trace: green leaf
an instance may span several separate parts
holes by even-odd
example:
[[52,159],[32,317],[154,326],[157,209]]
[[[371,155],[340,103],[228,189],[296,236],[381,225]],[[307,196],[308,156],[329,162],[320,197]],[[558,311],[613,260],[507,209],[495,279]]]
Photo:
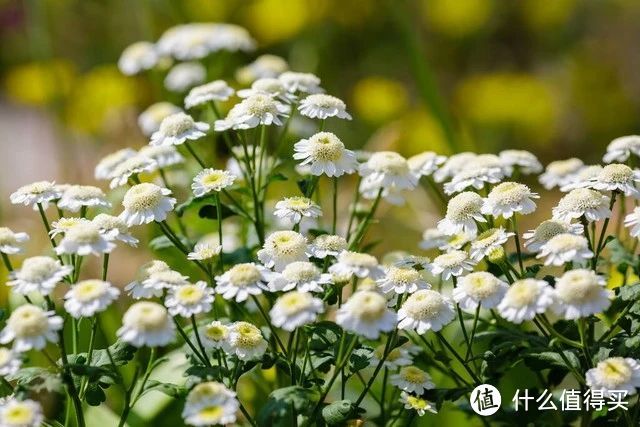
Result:
[[164,394],[177,399],[184,397],[187,393],[187,389],[185,387],[174,384],[168,383],[163,383],[159,381],[153,380],[148,380],[144,391],[145,393],[149,391],[154,390],[161,392]]
[[89,381],[84,400],[91,406],[98,406],[102,404],[102,403],[106,401],[106,395],[99,383]]
[[49,392],[64,393],[64,389],[62,381],[60,377],[47,369],[36,367],[26,367],[28,368],[23,368],[14,374],[6,377],[10,381],[16,381],[16,388],[27,389],[36,392],[48,391]]
[[318,393],[312,389],[307,389],[300,386],[291,386],[275,390],[270,394],[266,403],[259,412],[257,416],[258,425],[268,425],[281,427],[290,426],[294,416],[301,414],[305,414],[313,408],[319,398]]
[[424,395],[426,399],[435,403],[438,410],[442,407],[442,404],[446,401],[454,402],[466,394],[469,390],[465,388],[454,388],[450,389],[436,389],[426,390]]
[[619,288],[619,296],[622,300],[627,301],[636,301],[640,299],[640,283],[634,283],[636,284],[631,284],[623,286]]
[[559,353],[548,351],[537,353],[532,353],[525,355],[524,360],[526,365],[535,370],[551,369],[552,367],[568,369],[572,367],[579,370],[581,369],[578,356],[573,352],[568,350],[564,350],[563,353],[565,357],[572,366],[568,366]]
[[355,349],[351,354],[349,358],[348,367],[349,373],[353,374],[361,370],[366,368],[370,365],[370,361],[373,355],[374,350],[370,347],[363,346],[363,347]]
[[338,400],[326,406],[322,409],[322,417],[328,425],[344,425],[349,419],[353,418],[356,412],[354,404],[348,400]]
[[[216,205],[204,205],[199,209],[198,214],[200,218],[205,218],[214,220],[218,220],[218,214]],[[239,211],[234,207],[230,205],[221,204],[221,216],[223,220],[226,218],[240,214]]]
[[[157,251],[174,248],[175,246],[171,240],[165,235],[161,235],[154,238],[149,242],[149,246],[153,251]],[[184,237],[180,236],[180,240],[183,245],[189,247],[190,244]]]
[[222,260],[223,264],[228,265],[233,265],[250,262],[252,261],[252,255],[250,250],[243,247],[229,253],[222,253]]

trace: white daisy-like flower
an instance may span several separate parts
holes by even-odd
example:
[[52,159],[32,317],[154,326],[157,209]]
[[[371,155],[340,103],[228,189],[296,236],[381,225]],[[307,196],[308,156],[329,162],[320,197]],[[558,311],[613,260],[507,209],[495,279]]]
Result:
[[552,238],[560,234],[568,233],[570,234],[581,235],[583,232],[583,228],[582,224],[576,223],[570,223],[563,221],[552,219],[550,220],[546,220],[539,224],[534,230],[530,230],[524,233],[523,236],[525,240],[524,245],[527,249],[533,252],[538,252],[542,246],[548,242]]
[[114,171],[121,163],[137,154],[137,152],[130,148],[123,148],[102,158],[95,167],[94,174],[95,178],[101,180],[111,179]]
[[351,115],[346,111],[346,104],[340,99],[334,96],[320,93],[312,94],[301,100],[298,110],[299,110],[301,115],[314,119],[315,118],[322,120],[333,117],[350,120],[352,119]]
[[251,88],[239,90],[236,94],[241,98],[247,98],[257,94],[269,95],[285,103],[291,103],[297,97],[288,91],[279,79],[271,77],[269,78],[261,78],[256,80],[251,84]]
[[443,156],[431,151],[426,151],[410,157],[407,161],[411,170],[419,177],[432,175],[438,168],[442,164],[447,160],[446,156]]
[[266,351],[267,347],[267,342],[264,338],[259,328],[252,324],[244,321],[239,321],[231,325],[228,339],[231,351],[241,360],[245,361],[258,359],[262,357]]
[[487,222],[482,213],[482,209],[484,202],[482,198],[479,194],[472,192],[462,192],[449,200],[447,207],[447,211],[444,218],[438,222],[438,230],[447,235],[454,235],[460,233],[475,235],[478,229],[477,222]]
[[164,84],[167,89],[173,92],[184,92],[195,86],[202,84],[206,78],[206,69],[202,64],[195,62],[184,62],[173,66],[164,79]]
[[110,188],[113,189],[125,185],[129,182],[129,178],[145,172],[149,173],[155,171],[159,165],[151,158],[141,154],[137,154],[126,159],[117,165],[110,176]]
[[640,192],[637,187],[638,182],[640,182],[640,171],[632,169],[628,166],[623,164],[614,163],[605,166],[596,177],[592,178],[587,184],[588,187],[602,191],[618,191],[628,196],[632,196],[636,198],[640,197]]
[[336,323],[346,330],[365,337],[369,339],[377,339],[381,332],[389,332],[395,329],[397,316],[398,315],[387,307],[387,299],[378,292],[372,291],[361,290],[354,293],[339,309],[336,314]]
[[413,293],[421,289],[429,289],[430,286],[419,271],[412,267],[406,267],[392,266],[385,269],[385,274],[383,278],[377,280],[377,283],[380,289],[385,293],[394,292],[397,294]]
[[434,172],[433,177],[436,182],[443,182],[457,174],[469,166],[476,159],[477,155],[471,152],[462,152],[450,156],[438,170]]
[[232,425],[236,423],[236,414],[241,406],[236,397],[236,393],[225,387],[222,383],[214,382],[205,382],[197,385],[191,390],[187,396],[182,415],[186,424],[194,426]]
[[361,188],[372,188],[376,190],[383,189],[389,189],[398,191],[403,190],[410,190],[415,188],[418,182],[418,176],[410,169],[409,164],[406,159],[397,153],[388,151],[383,151],[372,154],[368,161],[360,165],[359,169],[359,173],[363,178]]
[[158,271],[153,271],[149,273],[147,278],[142,281],[141,285],[143,289],[145,289],[148,294],[157,297],[161,296],[165,290],[169,290],[180,287],[185,286],[190,284],[188,276],[184,276],[179,272],[170,269],[164,270],[160,265]]
[[540,175],[539,180],[545,189],[549,190],[555,187],[560,187],[570,182],[571,176],[579,171],[585,164],[579,158],[571,158],[566,160],[560,160],[549,163],[546,168],[544,173]]
[[554,303],[554,293],[553,289],[546,281],[529,278],[518,280],[511,285],[498,305],[497,309],[501,316],[513,323],[517,324],[531,320],[538,314],[545,313],[548,308]]
[[410,267],[419,270],[428,270],[429,266],[431,262],[430,258],[423,256],[414,255],[401,253],[398,258],[393,263],[394,266],[404,268]]
[[99,228],[100,232],[107,236],[107,240],[117,240],[134,247],[138,245],[139,240],[131,235],[125,222],[119,217],[106,214],[98,214],[90,221]]
[[154,132],[150,140],[150,145],[155,146],[166,146],[179,145],[189,141],[197,140],[205,136],[209,128],[209,124],[202,122],[197,122],[189,115],[182,112],[178,112],[165,118],[162,122],[158,131]]
[[499,228],[492,228],[481,233],[471,242],[470,255],[472,259],[478,262],[486,256],[492,251],[499,247],[501,247],[508,241],[509,237],[514,236],[514,233],[508,232],[501,227]]
[[438,248],[445,244],[450,237],[437,228],[430,228],[425,230],[422,234],[422,239],[419,244],[419,247],[424,250]]
[[413,410],[417,412],[418,416],[423,416],[427,412],[437,413],[435,405],[430,402],[419,396],[415,396],[407,393],[403,391],[400,396],[400,401],[404,406],[405,409],[409,409]]
[[510,218],[517,213],[522,215],[529,214],[535,211],[536,205],[532,199],[538,199],[539,195],[531,191],[529,187],[523,184],[512,182],[503,182],[494,187],[489,193],[482,206],[482,213],[496,217]]
[[294,151],[293,158],[297,160],[302,160],[300,166],[309,166],[309,172],[313,175],[318,176],[325,174],[330,177],[339,177],[346,173],[349,174],[354,172],[358,166],[354,152],[345,148],[344,144],[335,134],[328,132],[319,132],[307,139],[303,139],[294,144]]
[[88,223],[81,223],[71,228],[65,233],[64,238],[60,241],[55,250],[58,255],[67,254],[75,254],[81,256],[85,256],[91,254],[98,256],[106,253],[110,253],[117,245],[111,241],[110,236],[100,232],[100,227],[90,222]]
[[562,233],[553,237],[541,247],[537,258],[545,258],[544,264],[547,265],[561,266],[569,262],[575,262],[580,263],[584,260],[590,259],[594,256],[593,252],[589,249],[589,244],[587,240],[584,236],[567,233]]
[[282,271],[288,264],[298,261],[308,261],[308,255],[307,239],[301,234],[297,232],[288,230],[272,232],[266,239],[263,246],[257,253],[258,258],[267,268],[272,268],[276,271]]
[[219,244],[215,244],[204,242],[198,242],[194,247],[192,252],[188,253],[187,258],[190,260],[207,261],[217,256],[222,252],[222,248]]
[[51,294],[57,284],[73,271],[71,266],[62,265],[60,261],[46,256],[35,256],[24,260],[20,269],[12,271],[10,275],[12,280],[6,283],[12,287],[15,292],[25,295],[34,292],[38,292],[43,295],[47,295]]
[[473,272],[460,278],[457,285],[453,290],[453,299],[463,310],[470,311],[475,310],[479,305],[483,308],[488,309],[494,308],[499,304],[509,287],[507,283],[499,279],[494,275],[488,272]]
[[[635,237],[640,236],[640,207],[635,207],[633,211],[625,216],[624,223],[625,227],[629,228],[629,232],[630,236]],[[2,240],[0,236],[0,241]],[[1,230],[0,235],[1,237]]]
[[184,102],[187,109],[191,108],[215,101],[226,101],[234,94],[234,90],[223,80],[216,80],[206,84],[192,88],[189,93],[185,98]]
[[[151,136],[154,132],[158,131],[163,120],[167,117],[182,111],[181,108],[168,102],[158,102],[150,106],[138,116],[138,125],[144,135]],[[124,149],[119,151],[130,150],[135,154],[135,151],[130,149]],[[98,176],[95,177],[100,179]]]
[[640,157],[640,136],[636,135],[629,135],[616,138],[609,143],[606,154],[602,157],[605,163],[620,162],[625,162],[633,154]]
[[429,374],[416,366],[407,366],[401,368],[399,372],[390,376],[390,382],[403,391],[409,393],[414,393],[420,395],[424,393],[424,391],[435,388],[435,384],[433,383]]
[[225,170],[220,170],[209,168],[207,168],[198,173],[194,178],[191,187],[195,196],[197,197],[201,197],[212,192],[219,192],[233,184],[237,177],[231,173]]
[[47,344],[47,342],[58,342],[58,336],[57,331],[63,328],[63,319],[56,315],[54,311],[45,311],[36,305],[26,304],[16,308],[11,314],[4,328],[0,333],[0,344],[6,344],[13,341],[13,350],[20,353],[34,349],[39,350],[43,349]]
[[436,332],[440,330],[455,318],[455,313],[452,301],[434,290],[419,290],[408,297],[398,311],[398,329],[409,330],[413,330],[421,335],[425,333],[429,330]]
[[237,25],[224,23],[191,23],[174,26],[164,32],[156,44],[157,49],[161,55],[169,56],[182,61],[187,60],[201,59],[212,53],[220,51],[252,51],[255,47],[255,42],[246,29]]
[[242,263],[235,265],[223,274],[215,277],[216,283],[216,293],[220,294],[224,299],[228,300],[233,299],[237,302],[242,302],[252,295],[260,295],[264,290],[268,290],[267,284],[270,271],[264,267],[255,263]]
[[20,368],[22,364],[21,360],[13,351],[8,348],[0,347],[0,375],[4,377],[10,376],[16,373]]
[[296,196],[294,197],[287,197],[277,202],[275,206],[274,214],[276,217],[286,219],[295,224],[299,223],[304,218],[317,218],[322,215],[322,211],[319,205],[318,205],[310,199],[305,197]]
[[323,92],[323,90],[320,86],[321,81],[320,78],[313,74],[309,73],[294,72],[290,71],[286,71],[278,76],[278,78],[289,92],[294,93],[305,93],[314,94]]
[[464,248],[468,244],[474,240],[477,234],[462,233],[458,233],[451,236],[448,236],[449,240],[445,241],[439,248],[442,252],[447,252],[453,250],[460,250]]
[[587,165],[582,167],[579,171],[575,173],[570,175],[567,179],[567,183],[560,187],[560,191],[564,192],[568,192],[575,189],[580,188],[586,188],[590,186],[590,182],[598,177],[604,168],[600,165]]
[[551,307],[557,314],[568,320],[573,320],[604,312],[610,305],[613,297],[613,292],[606,288],[606,280],[601,276],[597,275],[594,271],[587,269],[576,269],[568,271],[556,280],[554,292],[555,303]]
[[614,392],[626,391],[628,395],[635,395],[640,385],[640,361],[632,358],[610,357],[599,362],[596,367],[588,370],[585,375],[587,385],[593,390],[597,390],[602,391],[605,397],[613,396]]
[[[386,368],[395,370],[403,366],[407,366],[413,364],[413,356],[409,348],[403,347],[397,347],[388,351],[387,356],[382,365]],[[385,350],[385,345],[377,346],[372,353],[370,361],[370,366],[374,367],[378,365],[384,356]]]
[[348,243],[344,237],[336,235],[323,234],[316,237],[309,246],[310,255],[316,258],[323,259],[330,256],[335,257],[348,247]]
[[288,63],[281,57],[270,54],[263,54],[247,65],[237,70],[236,75],[236,79],[243,84],[249,84],[263,78],[275,78],[289,69]]
[[374,280],[382,278],[384,276],[384,272],[377,259],[373,256],[369,254],[349,251],[345,250],[338,254],[337,262],[330,267],[329,271],[334,274],[349,277],[349,278],[355,276],[362,279],[368,277]]
[[12,204],[22,204],[26,206],[31,206],[35,209],[39,203],[46,208],[49,202],[60,198],[62,194],[61,188],[51,181],[38,181],[18,188],[15,192],[10,195],[10,200]]
[[72,286],[65,296],[64,308],[73,318],[90,317],[107,309],[109,305],[117,299],[120,293],[119,289],[115,288],[108,282],[100,280],[83,280]]
[[73,228],[81,224],[91,223],[91,221],[86,218],[76,217],[62,217],[55,221],[51,222],[51,230],[48,234],[52,237],[55,237],[59,235],[63,235]]
[[159,168],[165,168],[179,164],[184,163],[185,159],[176,149],[174,146],[155,146],[145,145],[139,150],[139,154],[150,158],[155,161]]
[[202,281],[192,284],[187,284],[180,286],[171,288],[165,300],[164,304],[172,316],[181,316],[187,318],[202,313],[206,313],[210,311],[214,300],[214,293],[212,288],[208,287],[206,282]]
[[37,402],[31,399],[19,400],[11,396],[2,401],[0,405],[0,426],[5,427],[40,427],[45,419],[43,415],[41,405]]
[[222,349],[226,352],[229,351],[229,345],[228,340],[230,329],[229,325],[220,321],[215,320],[199,328],[199,333],[204,347],[210,349]]
[[313,297],[313,295],[307,292],[291,291],[279,297],[275,302],[269,314],[273,325],[288,331],[292,331],[301,326],[314,322],[319,314],[325,310],[321,299]]
[[519,167],[517,168],[525,175],[542,173],[543,167],[535,155],[528,151],[522,150],[516,150],[510,149],[501,151],[499,154],[500,161],[506,166],[510,168]]
[[132,187],[126,192],[122,204],[125,210],[118,216],[129,226],[147,224],[156,221],[164,221],[167,217],[167,213],[173,210],[176,199],[168,196],[172,193],[169,189],[160,187],[154,184],[148,183],[142,183]]
[[129,295],[135,299],[148,298],[162,295],[162,291],[159,291],[153,288],[148,288],[144,286],[144,282],[154,273],[171,271],[169,267],[165,262],[157,260],[153,260],[140,267],[137,273],[135,280],[128,284],[125,288]]
[[472,188],[479,190],[484,188],[486,184],[494,184],[500,182],[504,177],[503,170],[499,167],[480,167],[473,165],[455,174],[450,182],[445,183],[443,187],[446,194],[450,195],[459,192],[463,191],[471,187]]
[[610,199],[609,197],[595,190],[583,188],[579,188],[571,191],[559,201],[557,206],[552,209],[554,219],[562,220],[568,222],[583,216],[589,221],[597,221],[611,216],[611,211],[609,207]]
[[299,261],[288,264],[281,273],[269,274],[268,288],[272,292],[297,290],[303,292],[323,292],[327,284],[331,283],[332,279],[331,275],[323,273],[315,264],[307,261]]
[[140,41],[132,44],[124,49],[118,61],[118,67],[121,72],[126,75],[134,75],[146,70],[152,69],[158,63],[159,57],[154,44],[146,41]]
[[444,280],[449,280],[452,276],[459,277],[472,271],[476,263],[473,259],[471,259],[466,251],[460,250],[453,250],[435,257],[430,267],[431,273],[435,275],[441,275]]
[[136,347],[157,347],[166,345],[174,341],[175,337],[175,326],[165,307],[155,302],[144,301],[134,303],[128,308],[123,317],[123,326],[117,330],[117,336],[122,340]]
[[270,125],[283,126],[281,118],[286,117],[289,112],[289,107],[282,103],[278,102],[272,95],[258,94],[244,99],[230,110],[226,118],[218,120],[213,124],[216,131],[224,131],[230,129],[249,129],[254,128],[260,125]]
[[92,208],[99,207],[103,207],[107,208],[111,206],[111,202],[107,201],[106,196],[100,188],[94,186],[76,185],[71,185],[65,189],[57,204],[59,208],[68,210],[72,212],[76,212],[80,211],[82,207]]
[[9,255],[21,253],[23,249],[21,244],[29,240],[30,238],[28,234],[24,232],[13,232],[10,228],[6,227],[0,227],[0,252]]

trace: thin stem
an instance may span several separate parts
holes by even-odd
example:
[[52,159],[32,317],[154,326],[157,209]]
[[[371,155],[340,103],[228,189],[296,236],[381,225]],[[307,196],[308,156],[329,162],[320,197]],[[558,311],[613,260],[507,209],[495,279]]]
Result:
[[519,266],[520,270],[521,277],[524,273],[524,269],[521,246],[519,236],[517,222],[517,213],[514,213],[511,219],[513,229],[516,246],[517,253]]
[[357,248],[365,233],[377,209],[382,196],[383,189],[381,188],[379,191],[369,212],[365,218],[360,224],[357,229],[355,234],[351,240],[349,246],[350,251]]
[[334,177],[332,181],[333,181],[333,209],[332,230],[332,234],[336,234],[337,224],[337,218],[338,214],[337,210],[338,188],[338,178]]
[[191,142],[185,141],[184,145],[185,147],[203,169],[207,167],[203,160],[198,156],[193,148],[190,143]]
[[285,347],[272,324],[268,315],[264,309],[256,296],[252,295],[252,299],[253,299],[260,312],[271,332],[284,354],[287,359],[289,359],[289,356]]
[[480,312],[481,306],[479,303],[475,311],[471,334],[469,344],[467,351],[465,355],[465,360],[469,360],[470,356],[472,356],[472,347],[477,327]]
[[215,198],[217,217],[218,237],[219,245],[221,249],[220,254],[218,258],[218,271],[221,273],[223,269],[223,259],[222,255],[223,239],[222,216],[222,207],[219,193],[215,193]]
[[196,341],[204,358],[205,364],[209,367],[211,366],[206,350],[201,340],[200,336],[195,317],[195,315],[192,315],[190,319],[191,319],[191,322],[195,337],[196,337]]
[[378,363],[375,368],[365,388],[361,393],[354,404],[357,408],[362,401],[373,384],[379,372],[382,368],[388,356],[393,348],[395,340],[397,336],[397,329],[392,331],[390,335],[388,336],[383,355]]
[[196,347],[191,341],[186,333],[180,324],[176,317],[172,317],[173,320],[178,332],[194,354],[205,366],[211,366],[206,355],[203,356]]
[[468,365],[457,352],[448,342],[440,331],[434,333],[439,339],[442,343],[449,351],[459,362],[468,373],[476,384],[480,384],[481,382],[474,372],[470,369]]

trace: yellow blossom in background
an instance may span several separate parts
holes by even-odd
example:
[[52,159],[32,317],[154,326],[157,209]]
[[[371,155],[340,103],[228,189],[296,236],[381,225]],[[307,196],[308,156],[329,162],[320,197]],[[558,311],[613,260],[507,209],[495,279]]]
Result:
[[492,0],[422,0],[421,5],[422,13],[428,29],[436,31],[450,37],[463,37],[478,31],[484,27],[491,16],[494,4]]
[[546,2],[542,2],[538,0],[525,0],[521,2],[522,16],[524,21],[528,23],[531,28],[542,31],[552,27],[560,26],[564,24],[570,19],[577,7],[577,0],[557,0]]
[[193,0],[183,0],[182,2],[185,11],[192,21],[196,22],[213,21],[217,21],[222,22],[228,17],[232,4],[238,2],[229,1]]
[[244,11],[245,23],[257,40],[267,44],[273,43],[287,39],[299,33],[311,20],[320,18],[325,5],[325,1],[299,0],[259,0],[250,4]]
[[4,82],[4,87],[9,98],[17,102],[34,106],[43,106],[51,104],[55,101],[65,97],[69,92],[75,73],[73,65],[65,60],[58,59],[45,62],[32,62],[16,66],[10,69],[7,73]]
[[408,102],[408,95],[407,90],[403,84],[397,81],[382,77],[373,76],[364,78],[356,83],[353,90],[353,106],[355,111],[358,116],[368,121],[375,122],[382,122],[395,117],[407,108]]

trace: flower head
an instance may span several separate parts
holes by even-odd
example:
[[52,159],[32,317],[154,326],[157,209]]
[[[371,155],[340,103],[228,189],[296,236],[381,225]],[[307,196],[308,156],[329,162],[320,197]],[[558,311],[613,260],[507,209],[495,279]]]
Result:
[[463,310],[475,310],[479,305],[483,308],[490,309],[494,308],[499,304],[509,287],[507,283],[499,279],[489,272],[473,272],[460,278],[457,285],[453,291],[453,298]]
[[342,251],[347,249],[348,243],[343,236],[325,234],[317,236],[309,246],[310,255],[316,258],[323,259],[329,256],[335,257]]
[[146,70],[152,69],[157,64],[159,57],[154,44],[146,41],[140,41],[132,44],[124,49],[118,61],[118,67],[123,74],[128,75],[134,75]]
[[153,302],[144,301],[135,303],[128,308],[123,317],[123,325],[117,332],[117,336],[124,341],[136,347],[141,347],[145,346],[152,347],[164,346],[174,341],[175,337],[175,326],[165,307],[157,303]]
[[269,290],[273,292],[282,291],[289,291],[295,289],[302,292],[320,292],[324,291],[325,286],[331,282],[331,275],[322,273],[322,271],[312,263],[307,261],[299,261],[288,264],[281,273],[277,273],[270,275],[270,280],[268,284]]
[[365,337],[369,339],[377,339],[381,332],[388,332],[394,329],[396,325],[396,314],[387,307],[387,302],[386,298],[377,292],[362,290],[355,293],[341,306],[336,315],[336,323],[346,330]]
[[612,291],[606,288],[604,278],[598,275],[591,270],[585,269],[576,269],[565,272],[564,275],[557,279],[554,291],[555,302],[552,308],[557,314],[568,320],[576,319],[600,313],[607,309],[611,303],[611,299],[613,295]]
[[236,397],[236,393],[230,390],[220,383],[216,382],[204,382],[197,385],[191,390],[187,396],[185,405],[182,414],[186,424],[196,426],[229,425],[236,423],[236,414],[241,406]]
[[336,263],[330,267],[329,271],[334,274],[345,275],[343,276],[350,277],[355,276],[359,278],[363,278],[368,277],[375,280],[381,278],[384,274],[383,270],[380,266],[377,259],[373,256],[369,254],[362,253],[345,250],[338,255]]
[[20,253],[23,251],[21,244],[29,240],[29,234],[22,232],[14,233],[10,228],[6,227],[0,227],[0,252],[6,254],[10,255]]
[[552,219],[550,220],[546,220],[541,223],[534,229],[524,233],[523,236],[525,239],[524,246],[532,252],[536,252],[540,250],[542,246],[548,242],[552,238],[560,234],[568,233],[578,235],[582,234],[583,230],[583,226],[580,224],[574,224],[558,220]]
[[229,325],[220,321],[215,320],[200,328],[199,333],[205,348],[214,349],[220,348],[226,351],[229,350],[228,340],[230,329]]
[[154,288],[145,286],[144,283],[154,273],[171,271],[169,267],[164,261],[154,260],[143,265],[138,271],[136,279],[127,285],[124,289],[135,299],[146,298],[150,298],[154,296],[159,296],[162,294],[162,290],[159,291]]
[[473,260],[479,261],[490,254],[494,249],[502,247],[514,233],[506,232],[503,228],[492,228],[485,231],[478,235],[471,243],[470,255]]
[[186,109],[188,109],[215,101],[226,101],[234,94],[234,90],[223,80],[216,80],[206,84],[192,88],[184,100]]
[[421,289],[427,289],[431,287],[424,279],[421,273],[412,267],[406,267],[392,266],[385,269],[385,274],[383,278],[376,281],[381,290],[386,293],[393,292],[397,294],[413,293]]
[[116,246],[111,240],[109,235],[102,234],[99,227],[91,222],[86,223],[81,223],[69,229],[56,248],[57,255],[68,254],[75,254],[81,256],[85,256],[91,254],[98,256],[106,253],[110,253]]
[[524,214],[530,214],[536,209],[536,205],[531,199],[539,198],[538,194],[531,191],[527,185],[511,182],[503,182],[492,189],[485,200],[482,207],[482,213],[498,217],[511,218],[515,213]]
[[294,94],[288,92],[282,82],[276,78],[272,77],[264,77],[256,80],[251,84],[251,88],[239,90],[236,94],[241,98],[247,98],[256,95],[269,95],[284,103],[289,103],[297,98]]
[[610,198],[595,190],[583,188],[579,188],[571,191],[560,200],[557,206],[553,208],[553,219],[557,219],[569,222],[574,219],[577,219],[583,216],[589,221],[597,221],[611,216],[611,211],[609,207]]
[[637,185],[640,180],[640,171],[632,169],[628,166],[623,164],[613,163],[605,166],[598,175],[589,180],[587,184],[591,188],[602,191],[617,191],[629,196],[633,196],[637,198],[640,196],[640,192],[637,188]]
[[289,67],[286,61],[281,57],[270,54],[263,54],[258,57],[251,63],[239,69],[236,73],[236,79],[243,83],[248,84],[264,78],[275,78],[284,72],[288,70]]
[[274,232],[267,237],[263,246],[257,253],[258,258],[267,268],[273,268],[277,271],[282,271],[288,264],[298,261],[308,261],[307,239],[301,234],[294,231],[285,230]]
[[62,192],[58,186],[56,186],[54,182],[46,181],[38,181],[18,188],[15,192],[10,195],[10,200],[12,204],[22,204],[26,206],[31,206],[35,209],[38,204],[43,205],[43,207],[47,207],[50,201],[59,199],[62,195]]
[[548,164],[544,173],[540,175],[539,180],[542,185],[548,190],[556,187],[560,187],[570,182],[571,176],[579,171],[585,164],[579,159],[575,158],[571,158],[566,160],[560,160],[552,162]]
[[225,170],[218,170],[210,168],[207,168],[198,173],[193,180],[191,187],[195,196],[197,197],[201,197],[212,192],[219,192],[233,184],[236,178],[236,176]]
[[129,189],[125,195],[122,203],[124,210],[119,216],[128,226],[146,224],[155,221],[161,222],[165,220],[168,212],[172,211],[176,202],[176,198],[167,197],[172,191],[150,183],[142,183],[134,186]]
[[223,131],[229,129],[249,129],[254,128],[260,125],[270,125],[283,126],[281,118],[286,116],[289,112],[289,108],[285,105],[277,101],[274,97],[264,94],[257,94],[244,99],[232,108],[225,119],[221,119],[216,121],[214,126],[216,131]]
[[318,93],[319,94],[312,94],[303,99],[302,100],[298,108],[301,115],[311,118],[317,118],[321,120],[324,120],[330,117],[335,117],[343,119],[351,120],[351,115],[346,110],[346,106],[344,102],[338,98],[330,95]]
[[482,215],[483,199],[479,194],[472,192],[462,192],[449,200],[445,217],[438,224],[438,230],[447,235],[452,235],[462,233],[475,235],[478,228],[476,222],[486,222],[486,220]]
[[277,202],[275,206],[274,216],[281,218],[285,218],[296,224],[300,222],[304,218],[319,218],[322,214],[321,208],[309,198],[296,196],[297,197],[287,197]]
[[164,145],[157,146],[145,145],[139,150],[139,154],[153,160],[159,168],[165,168],[179,164],[184,163],[185,159],[176,149],[175,146],[171,145],[163,146]]
[[400,396],[400,401],[404,404],[404,408],[413,410],[417,412],[418,416],[423,416],[427,412],[437,413],[434,405],[430,402],[419,396],[415,396],[407,393],[403,391]]
[[475,263],[474,259],[469,258],[469,254],[465,251],[459,250],[453,250],[436,257],[433,261],[430,268],[432,274],[437,275],[442,275],[443,280],[448,280],[453,276],[461,276],[473,270]]
[[204,66],[197,62],[184,62],[173,66],[164,79],[164,84],[167,89],[173,92],[182,93],[195,86],[203,83],[206,78],[206,70]]
[[39,350],[43,349],[48,342],[58,342],[58,336],[57,332],[63,327],[63,319],[52,311],[45,311],[36,305],[26,304],[15,309],[11,314],[4,328],[0,333],[0,343],[5,344],[13,341],[13,350],[17,352],[25,352],[32,349]]
[[278,78],[289,92],[294,93],[309,93],[311,94],[324,92],[320,85],[320,78],[310,73],[305,73],[286,71],[278,76]]
[[624,162],[633,154],[640,157],[640,136],[634,135],[629,135],[616,138],[609,143],[606,154],[602,157],[605,163],[610,163],[615,161],[620,162]]
[[179,315],[186,318],[202,313],[206,313],[210,311],[214,300],[213,289],[207,286],[206,282],[200,281],[194,284],[187,284],[171,288],[165,300],[165,305],[172,316]]
[[40,404],[35,401],[29,399],[19,400],[14,397],[10,397],[0,403],[0,425],[3,427],[38,427],[42,425],[44,418]]
[[601,390],[606,397],[612,396],[613,392],[626,391],[628,395],[635,395],[640,384],[640,363],[637,359],[617,357],[610,357],[599,362],[596,367],[588,370],[585,375],[587,385],[593,390]]
[[[138,116],[138,125],[144,135],[149,136],[158,131],[163,120],[167,117],[182,111],[181,108],[168,102],[158,102],[150,106]],[[123,149],[122,152],[127,150],[135,153],[135,151],[130,149]],[[100,178],[96,174],[96,178],[103,179],[107,177]]]
[[415,366],[407,366],[401,368],[398,374],[391,375],[390,380],[391,384],[395,385],[403,391],[409,393],[414,393],[420,395],[426,390],[435,388],[435,385],[432,381],[428,373]]
[[538,314],[542,314],[554,303],[554,296],[553,289],[546,281],[527,278],[518,280],[511,285],[496,308],[502,317],[514,323],[519,324],[525,321],[531,320]]
[[252,324],[244,321],[239,321],[232,325],[229,332],[229,342],[231,351],[241,360],[253,360],[261,358],[267,349],[267,342],[264,338],[259,328]]
[[560,266],[568,262],[579,262],[594,257],[593,253],[589,248],[589,244],[587,240],[584,236],[567,233],[563,233],[555,236],[541,246],[540,251],[536,258],[545,258],[545,265],[551,265]]
[[136,247],[139,240],[130,234],[129,229],[124,221],[119,217],[106,214],[98,214],[92,219],[92,223],[99,228],[100,232],[106,236],[108,240],[117,240],[125,243],[131,246]]
[[99,312],[106,310],[110,304],[118,298],[120,291],[108,282],[99,280],[83,280],[72,286],[70,290],[66,293],[64,306],[66,311],[75,318],[90,317]]
[[13,279],[6,284],[12,287],[15,292],[25,295],[34,292],[38,292],[44,295],[48,295],[52,293],[57,284],[73,271],[71,266],[62,265],[59,261],[47,256],[36,256],[24,260],[20,269],[13,271],[9,276]]
[[179,112],[166,117],[162,121],[159,130],[153,133],[150,140],[150,145],[155,146],[166,146],[179,145],[189,141],[196,140],[204,137],[209,129],[209,124],[202,122],[197,122],[190,116],[182,112]]
[[72,185],[65,189],[60,199],[57,204],[59,208],[68,210],[72,212],[78,212],[83,207],[104,207],[108,208],[112,205],[107,201],[106,196],[100,188],[94,186]]
[[206,261],[211,259],[219,255],[222,251],[222,246],[215,244],[204,242],[198,242],[194,247],[193,251],[188,254],[187,257],[190,260]]
[[141,154],[137,154],[126,159],[125,159],[116,166],[109,177],[111,179],[110,184],[110,188],[113,189],[127,184],[132,176],[136,176],[145,172],[151,172],[157,169],[158,164],[151,158]]
[[13,351],[9,349],[4,347],[0,347],[0,376],[7,377],[13,375],[20,369],[22,362],[20,358]]
[[292,331],[301,326],[314,322],[319,314],[324,311],[323,303],[321,299],[314,297],[309,292],[291,291],[279,297],[274,304],[270,312],[270,315],[273,325],[288,331]]
[[410,190],[417,186],[418,176],[412,172],[406,159],[397,153],[388,151],[373,153],[366,163],[360,165],[359,172],[363,179],[363,187],[368,189],[372,188],[377,189]]
[[251,295],[257,295],[261,294],[263,290],[267,290],[267,284],[269,271],[262,266],[254,263],[242,263],[235,265],[223,274],[215,278],[217,283],[216,292],[221,295],[223,299],[235,299],[236,302],[243,302]]
[[446,157],[431,151],[426,151],[413,156],[408,159],[408,163],[411,170],[418,176],[430,176],[437,170],[440,165],[446,161]]
[[421,335],[425,333],[429,330],[438,331],[455,318],[455,314],[452,301],[437,292],[432,290],[419,290],[408,297],[398,311],[398,329],[413,330]]
[[522,150],[510,150],[502,150],[499,154],[500,161],[506,166],[511,168],[516,167],[524,174],[537,174],[543,171],[543,167],[535,155],[530,152]]
[[330,177],[339,177],[346,173],[349,174],[354,172],[357,167],[357,163],[354,151],[346,149],[342,142],[335,134],[328,132],[319,132],[307,139],[302,139],[294,145],[294,151],[293,158],[297,160],[302,160],[300,166],[308,166],[311,174],[317,176],[325,174]]

